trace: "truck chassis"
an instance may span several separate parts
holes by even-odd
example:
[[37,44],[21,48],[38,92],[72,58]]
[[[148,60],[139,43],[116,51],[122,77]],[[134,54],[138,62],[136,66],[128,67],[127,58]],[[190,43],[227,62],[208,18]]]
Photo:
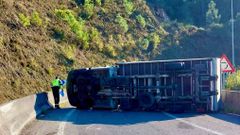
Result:
[[83,69],[73,70],[69,72],[67,82],[67,92],[69,101],[71,105],[81,109],[84,109],[92,107],[97,108],[109,108],[113,109],[119,107],[125,110],[131,110],[135,109],[140,110],[156,111],[160,110],[176,112],[189,111],[218,111],[220,96],[220,58],[195,58],[193,59],[160,60],[150,61],[128,62],[118,62],[115,66],[107,67],[87,68]]

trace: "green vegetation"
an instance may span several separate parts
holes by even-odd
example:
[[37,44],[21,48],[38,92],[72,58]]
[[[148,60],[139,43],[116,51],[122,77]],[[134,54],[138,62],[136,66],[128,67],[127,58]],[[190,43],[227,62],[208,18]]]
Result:
[[130,15],[132,14],[134,10],[134,6],[132,2],[130,1],[132,0],[123,0],[123,4],[126,12],[129,16]]
[[[231,15],[230,16],[231,10],[230,12],[231,4],[231,0],[147,0],[148,2],[149,3],[156,7],[163,9],[165,13],[166,13],[170,20],[175,20],[178,22],[192,24],[199,27],[204,27],[209,26],[206,19],[207,19],[207,13],[209,10],[209,5],[211,5],[211,9],[212,8],[214,4],[209,4],[211,3],[215,3],[216,5],[214,9],[208,13],[212,14],[215,19],[216,19],[217,23],[223,24],[229,22]],[[235,0],[234,3],[234,17],[239,11],[240,13],[240,8],[238,8],[238,5],[240,5],[240,1]],[[218,19],[221,14],[221,17],[218,23]],[[218,9],[218,13],[216,12]]]
[[218,10],[217,8],[216,10],[216,3],[212,0],[211,0],[208,6],[208,10],[206,14],[206,21],[208,25],[212,25],[217,24],[220,22],[221,15],[219,15]]
[[151,33],[149,37],[150,41],[152,45],[149,49],[151,50],[149,51],[152,51],[157,48],[157,47],[160,43],[161,40],[158,33],[154,32],[156,33]]
[[[230,0],[213,1],[211,0],[146,0],[74,0],[52,1],[33,1],[15,2],[13,6],[4,1],[2,4],[0,26],[0,57],[1,61],[0,84],[0,93],[0,102],[4,102],[10,99],[14,99],[41,91],[50,90],[49,82],[56,74],[60,74],[65,77],[68,71],[74,68],[76,68],[111,65],[116,62],[124,60],[128,61],[139,60],[180,58],[199,57],[218,57],[224,52],[229,57],[231,51],[229,47],[231,37],[230,20]],[[234,11],[235,18],[235,31],[237,36],[240,29],[240,21],[239,17],[240,9],[236,7]],[[240,46],[240,40],[236,38],[236,46]],[[16,78],[21,78],[21,83],[15,82]],[[240,1],[234,1],[236,5],[240,5]],[[240,64],[240,59],[236,59],[236,64]],[[236,58],[240,57],[240,53],[236,53]],[[236,52],[240,52],[240,49],[236,47]]]
[[63,47],[62,50],[66,58],[68,58],[70,60],[74,60],[75,59],[76,51],[76,46],[74,45],[67,45]]
[[20,20],[20,22],[24,27],[28,27],[32,25],[38,26],[42,26],[43,24],[43,22],[41,18],[40,17],[39,13],[36,11],[34,11],[31,15],[31,17],[26,15],[26,17],[24,14],[20,13],[18,16]]
[[128,26],[127,22],[119,13],[116,17],[116,20],[115,18],[116,23],[118,23],[120,27],[122,32],[126,33],[127,32],[129,27]]
[[97,6],[101,6],[102,4],[102,0],[95,0]]
[[139,47],[144,50],[146,51],[148,48],[150,43],[148,39],[146,38],[142,39],[141,38],[138,42]]
[[150,52],[154,51],[160,43],[160,38],[158,34],[156,33],[150,33],[148,37],[139,39],[138,42],[138,46],[145,51]]
[[[99,53],[101,52],[102,54],[115,59],[123,59],[127,57],[132,56],[142,55],[141,50],[150,52],[156,49],[160,42],[160,35],[157,29],[152,29],[150,33],[146,27],[147,21],[153,28],[154,25],[151,19],[146,20],[139,12],[136,18],[138,23],[141,27],[141,31],[132,32],[128,33],[129,29],[133,30],[136,29],[136,21],[132,20],[130,16],[130,11],[133,12],[134,10],[134,1],[123,1],[126,12],[117,13],[117,15],[115,18],[116,13],[112,12],[108,12],[108,6],[115,9],[120,8],[117,6],[118,2],[110,1],[105,1],[103,5],[97,1],[88,0],[83,4],[79,4],[78,6],[80,10],[60,9],[56,10],[55,13],[57,17],[65,21],[71,29],[72,32],[76,35],[77,39],[81,42],[79,49],[96,51]],[[67,33],[64,34],[60,31],[54,30],[54,39],[62,39],[64,35],[65,40],[67,40]],[[136,41],[142,38],[141,45],[136,45]],[[88,9],[95,9],[93,10],[88,10],[92,12],[91,13],[86,10],[88,7],[92,7]],[[114,19],[114,22],[102,21],[105,20],[111,20]],[[95,15],[97,11],[100,11],[98,16]],[[79,46],[79,44],[75,42],[71,43],[76,44]],[[98,8],[99,5],[103,6],[100,8]],[[149,42],[148,44],[146,40]],[[108,17],[111,16],[111,18]]]
[[70,10],[64,10],[58,9],[60,10],[56,10],[55,12],[57,16],[67,22],[71,29],[76,35],[78,39],[79,39],[82,44],[83,49],[88,49],[90,47],[89,44],[89,34],[86,29],[85,22],[84,20],[80,18],[77,20],[73,14],[74,13]]
[[91,41],[93,45],[94,48],[95,46],[95,50],[97,50],[101,52],[102,52],[104,45],[103,40],[102,42],[101,34],[96,28],[92,27],[91,31],[90,34],[91,32],[90,37]]
[[84,7],[84,11],[87,19],[88,18],[89,19],[94,13],[94,4],[92,0],[85,0]]
[[226,87],[225,85],[226,89],[235,90],[240,90],[240,70],[239,70],[234,73],[229,75],[226,81]]
[[43,22],[41,18],[40,17],[38,12],[34,11],[31,17],[31,24],[38,26],[42,26]]
[[112,58],[117,56],[117,52],[116,51],[112,45],[109,45],[105,46],[104,50],[104,54],[105,52],[107,56],[112,57]]
[[20,13],[18,16],[22,25],[25,27],[27,27],[31,25],[30,21],[30,17],[28,16],[23,15],[25,14]]
[[140,15],[136,16],[137,21],[143,29],[144,27],[145,29],[146,23],[146,22],[144,18],[144,17],[141,16],[143,15]]

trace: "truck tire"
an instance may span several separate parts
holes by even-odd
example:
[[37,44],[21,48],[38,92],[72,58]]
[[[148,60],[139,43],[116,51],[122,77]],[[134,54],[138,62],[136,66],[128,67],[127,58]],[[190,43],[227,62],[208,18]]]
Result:
[[78,71],[77,70],[73,70],[68,73],[66,88],[67,88],[67,94],[69,102],[72,106],[78,107],[79,105],[78,95],[78,91],[76,91],[76,88],[75,79],[78,75]]
[[154,105],[155,101],[155,99],[153,95],[149,93],[143,93],[145,94],[141,94],[138,98],[139,102],[139,106],[145,109],[149,109],[150,108]]

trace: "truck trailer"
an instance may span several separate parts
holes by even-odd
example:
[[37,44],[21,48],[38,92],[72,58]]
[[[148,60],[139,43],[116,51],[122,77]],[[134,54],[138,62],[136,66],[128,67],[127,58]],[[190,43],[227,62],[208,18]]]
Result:
[[213,112],[218,111],[219,107],[221,83],[220,58],[193,58],[191,59],[183,59],[161,60],[146,61],[126,62],[119,62],[112,66],[105,67],[85,68],[70,71],[67,80],[67,93],[70,104],[80,109],[97,108],[115,109],[120,108],[124,110],[134,110],[157,111],[168,111],[175,112],[190,111]]

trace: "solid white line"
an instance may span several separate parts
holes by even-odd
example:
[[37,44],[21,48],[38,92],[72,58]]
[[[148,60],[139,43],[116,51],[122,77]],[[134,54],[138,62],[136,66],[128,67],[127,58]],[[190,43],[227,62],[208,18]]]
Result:
[[203,127],[190,122],[185,120],[181,118],[179,118],[171,114],[164,112],[163,113],[169,117],[170,117],[177,120],[178,121],[179,121],[192,126],[203,130],[217,135],[225,135],[221,133],[210,129],[208,128]]
[[88,126],[87,125],[86,130],[88,130],[96,125],[92,124]]
[[67,122],[66,121],[67,121],[69,117],[72,117],[70,116],[74,113],[75,109],[74,109],[69,112],[67,114],[64,118],[64,119],[62,120],[66,122],[59,123],[61,124],[59,125],[57,135],[64,135],[64,132],[65,126]]

